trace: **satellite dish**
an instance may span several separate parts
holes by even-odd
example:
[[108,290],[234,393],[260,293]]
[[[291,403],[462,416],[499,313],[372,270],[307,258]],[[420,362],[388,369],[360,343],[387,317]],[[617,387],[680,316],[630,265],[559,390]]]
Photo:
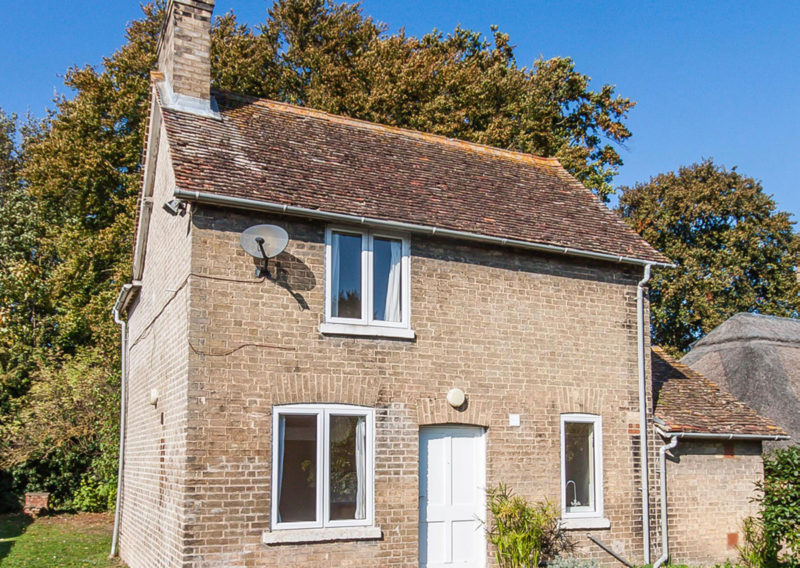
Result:
[[268,259],[276,256],[284,250],[288,243],[288,233],[281,227],[274,225],[256,225],[249,228],[242,232],[240,239],[241,245],[244,251],[258,260],[262,261],[263,264],[256,269],[256,276],[259,277],[265,275],[269,278],[268,265]]

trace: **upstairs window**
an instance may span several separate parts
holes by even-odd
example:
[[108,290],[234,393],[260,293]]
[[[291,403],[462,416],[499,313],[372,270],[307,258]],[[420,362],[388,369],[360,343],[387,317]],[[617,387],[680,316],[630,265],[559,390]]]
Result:
[[562,518],[598,517],[602,516],[602,437],[601,416],[582,414],[566,414],[561,417]]
[[401,337],[414,337],[410,331],[409,296],[409,244],[407,239],[391,235],[342,229],[329,229],[326,234],[326,272],[325,287],[326,291],[325,322],[321,328],[322,332],[364,335],[385,335]]

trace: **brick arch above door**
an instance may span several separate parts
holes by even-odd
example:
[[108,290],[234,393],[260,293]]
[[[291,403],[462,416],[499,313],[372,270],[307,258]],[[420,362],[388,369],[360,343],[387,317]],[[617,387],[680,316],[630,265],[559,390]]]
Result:
[[457,409],[450,406],[443,395],[437,398],[421,397],[416,401],[417,413],[417,421],[420,426],[442,424],[456,424],[482,426],[488,428],[491,416],[490,405],[485,401],[467,399],[464,405]]

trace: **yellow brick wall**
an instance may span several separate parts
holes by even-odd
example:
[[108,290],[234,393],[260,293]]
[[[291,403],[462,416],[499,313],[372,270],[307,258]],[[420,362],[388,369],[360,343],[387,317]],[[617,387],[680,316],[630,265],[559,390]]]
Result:
[[749,501],[755,496],[755,483],[763,478],[763,464],[760,442],[738,442],[733,445],[733,457],[725,457],[724,442],[704,442],[693,440],[681,440],[676,449],[671,452],[678,461],[667,460],[668,520],[671,559],[672,563],[696,565],[712,565],[730,559],[735,561],[738,555],[736,546],[729,546],[729,535],[734,535],[738,544],[743,544],[742,523],[744,518],[757,512],[757,505]]
[[[188,279],[191,253],[190,216],[172,217],[160,207],[170,199],[175,184],[164,134],[162,129],[156,164],[154,202],[141,292],[129,313],[130,365],[128,389],[126,449],[121,510],[120,539],[120,555],[133,567],[179,566],[181,561],[185,495],[183,481],[186,461],[188,353]],[[151,389],[159,391],[157,406],[150,405]]]
[[[642,544],[638,449],[638,398],[636,364],[636,281],[641,277],[638,268],[623,273],[618,266],[421,238],[411,238],[411,322],[417,336],[414,341],[322,336],[317,330],[323,314],[324,225],[203,208],[193,211],[189,341],[191,345],[188,408],[186,535],[187,566],[417,566],[418,434],[420,425],[445,422],[479,424],[487,427],[487,474],[489,487],[502,481],[527,498],[560,501],[559,416],[566,412],[599,413],[603,418],[606,517],[611,521],[611,530],[595,531],[596,536],[632,560],[642,560]],[[385,536],[379,541],[270,546],[260,545],[261,533],[270,527],[271,406],[291,402],[328,402],[362,404],[376,407],[376,521]],[[281,224],[290,233],[289,247],[271,266],[283,274],[283,284],[253,281],[253,260],[239,248],[239,235],[247,226],[265,222]],[[464,389],[470,399],[466,412],[448,409],[443,397],[452,386]],[[584,530],[571,533],[580,550],[607,563],[611,558],[586,539]],[[520,428],[508,427],[508,413],[522,414]]]

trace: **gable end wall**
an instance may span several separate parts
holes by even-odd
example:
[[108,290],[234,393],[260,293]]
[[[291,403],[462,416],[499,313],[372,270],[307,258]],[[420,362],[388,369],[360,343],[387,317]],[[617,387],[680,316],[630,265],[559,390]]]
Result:
[[[131,568],[151,568],[181,566],[183,557],[183,526],[185,521],[184,484],[186,462],[188,350],[188,276],[191,256],[190,215],[173,217],[162,209],[162,204],[170,199],[175,185],[165,133],[162,126],[156,164],[152,214],[148,231],[147,256],[142,277],[142,287],[135,303],[129,310],[129,339],[130,343],[126,440],[120,527],[120,555]],[[157,405],[149,403],[152,389],[158,393]]]

